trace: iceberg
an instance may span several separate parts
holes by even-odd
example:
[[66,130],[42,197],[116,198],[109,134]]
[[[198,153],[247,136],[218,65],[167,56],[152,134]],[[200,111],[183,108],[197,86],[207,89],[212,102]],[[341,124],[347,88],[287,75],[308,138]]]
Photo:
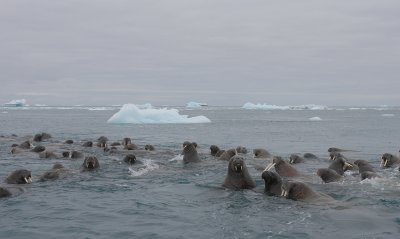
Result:
[[319,121],[323,120],[319,117],[312,117],[308,119],[311,121]]
[[21,107],[26,105],[26,100],[24,99],[16,99],[18,100],[13,100],[7,103],[4,103],[4,106],[7,107]]
[[250,102],[243,104],[242,108],[247,109],[255,109],[274,110],[327,110],[328,108],[327,106],[317,105],[311,104],[295,106],[281,106],[277,105],[259,104],[261,103],[255,104]]
[[201,108],[203,106],[208,106],[208,104],[206,103],[190,102],[188,102],[186,107],[189,108]]
[[186,115],[180,115],[178,109],[171,109],[163,108],[157,109],[149,106],[152,105],[146,105],[147,108],[141,108],[134,104],[124,104],[121,109],[110,118],[106,123],[119,124],[153,124],[176,123],[211,123],[210,119],[204,116],[189,117]]

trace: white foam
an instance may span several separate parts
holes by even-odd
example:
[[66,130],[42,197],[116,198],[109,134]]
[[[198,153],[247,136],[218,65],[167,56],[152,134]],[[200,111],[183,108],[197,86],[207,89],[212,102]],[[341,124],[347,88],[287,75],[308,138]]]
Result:
[[180,154],[176,156],[175,157],[168,160],[169,162],[182,161],[183,161],[183,155]]
[[208,104],[204,103],[192,102],[188,102],[186,107],[189,108],[202,108],[200,107],[205,106]]
[[323,120],[319,117],[312,117],[308,119],[311,121],[319,121]]
[[130,173],[131,173],[131,176],[136,177],[141,176],[149,172],[154,170],[159,169],[159,165],[153,162],[152,160],[148,159],[144,159],[143,162],[143,167],[136,169],[131,168],[131,167],[128,168]]
[[396,115],[392,114],[383,114],[380,116],[387,117],[392,117]]
[[124,124],[128,123],[133,124],[151,124],[174,123],[207,123],[211,122],[207,117],[203,116],[190,117],[190,118],[186,115],[180,115],[178,109],[172,109],[162,108],[158,109],[154,108],[140,108],[133,104],[126,104],[122,106],[119,112],[116,113],[106,122],[116,124]]
[[273,110],[326,110],[329,108],[326,106],[310,104],[306,105],[290,106],[268,105],[270,104],[259,104],[261,103],[255,104],[250,102],[243,104],[242,108],[247,109],[254,109]]
[[5,114],[9,112],[6,111],[1,112]]

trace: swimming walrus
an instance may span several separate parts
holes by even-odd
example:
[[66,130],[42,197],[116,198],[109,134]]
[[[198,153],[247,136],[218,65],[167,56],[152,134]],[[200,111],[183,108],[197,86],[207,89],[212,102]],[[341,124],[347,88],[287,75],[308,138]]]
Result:
[[33,139],[33,141],[38,142],[40,142],[44,140],[49,139],[52,137],[50,134],[46,133],[43,132],[43,133],[36,134]]
[[129,164],[135,164],[137,160],[136,161],[136,156],[132,154],[129,154],[125,156],[123,160],[125,162]]
[[292,177],[299,176],[300,174],[296,169],[285,161],[280,157],[279,156],[275,156],[273,159],[273,162],[266,167],[264,171],[268,171],[273,167],[274,167],[276,172],[281,176],[286,177]]
[[217,145],[211,145],[210,148],[211,154],[212,156],[216,156],[216,155],[220,149]]
[[6,183],[11,184],[27,184],[32,183],[32,180],[31,171],[23,169],[19,169],[21,170],[16,170],[9,175],[5,180]]
[[332,147],[328,149],[328,152],[356,152],[358,151],[352,150],[342,149],[334,147]]
[[384,153],[381,158],[381,165],[379,165],[383,168],[388,168],[398,166],[400,163],[400,158],[392,154],[388,153]]
[[301,201],[306,202],[331,202],[335,200],[331,197],[325,194],[317,192],[310,188],[309,186],[302,182],[294,181],[288,181],[284,180],[282,184],[282,192],[281,196],[282,196],[289,199]]
[[52,169],[43,174],[40,178],[40,181],[53,180],[59,179],[60,177],[65,176],[65,175],[69,170],[66,169],[63,165],[59,163],[55,163],[52,168]]
[[62,152],[62,156],[65,158],[72,158],[70,159],[82,158],[84,157],[83,153],[82,153],[78,151],[72,150],[74,151],[66,151]]
[[85,159],[82,165],[83,169],[83,170],[87,171],[88,170],[93,170],[99,168],[100,165],[98,159],[94,156],[87,156],[89,157],[85,157]]
[[93,142],[92,141],[88,141],[86,142],[85,142],[81,145],[84,147],[93,147]]
[[247,152],[248,152],[246,147],[242,146],[237,146],[236,148],[236,152],[239,153],[243,154],[247,154]]
[[272,153],[271,155],[266,149],[260,148],[255,149],[253,151],[255,159],[256,158],[270,158],[272,157]]
[[289,163],[292,164],[302,163],[305,162],[305,159],[302,157],[296,154],[291,154],[289,158]]
[[353,163],[356,164],[358,167],[361,178],[361,180],[374,178],[379,177],[380,177],[375,171],[373,167],[369,163],[368,161],[364,160],[357,160]]
[[337,173],[335,170],[327,168],[321,168],[317,170],[317,175],[321,178],[323,182],[327,183],[339,181],[344,178],[343,177],[343,176]]
[[24,189],[21,187],[14,186],[8,185],[0,185],[0,198],[15,196],[20,194],[24,192]]
[[186,143],[184,147],[183,148],[182,152],[183,156],[183,161],[186,165],[186,163],[196,162],[200,161],[195,145],[192,143]]
[[221,160],[229,161],[232,157],[236,155],[236,150],[234,149],[230,149],[225,151],[224,151],[218,159]]
[[304,153],[303,156],[305,159],[316,159],[319,158],[315,155],[311,153]]
[[37,145],[39,146],[36,146],[32,149],[29,151],[34,152],[35,152],[39,153],[44,151],[47,149],[43,146],[41,145]]
[[264,192],[270,195],[280,196],[282,192],[281,188],[282,186],[282,180],[280,176],[276,173],[271,171],[264,171],[262,174],[262,179],[263,179],[265,183],[265,187]]
[[145,145],[145,150],[150,151],[154,151],[155,149],[156,148],[152,145],[149,144]]
[[255,187],[256,185],[255,181],[252,179],[248,171],[243,157],[236,155],[229,160],[228,168],[228,172],[223,184],[224,187],[231,189],[251,189]]
[[348,169],[353,167],[352,165],[347,162],[346,161],[343,157],[338,157],[332,162],[328,168],[333,170],[337,172],[340,175],[344,175],[344,172],[348,170]]

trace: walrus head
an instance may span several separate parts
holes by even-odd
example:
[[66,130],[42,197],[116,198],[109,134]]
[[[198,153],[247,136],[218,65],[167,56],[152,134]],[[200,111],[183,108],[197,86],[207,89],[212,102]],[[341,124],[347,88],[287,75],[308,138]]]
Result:
[[89,170],[91,170],[95,169],[99,167],[99,163],[97,158],[94,156],[89,156],[85,158],[83,165],[83,167]]
[[229,170],[231,173],[238,174],[243,174],[243,173],[246,169],[246,164],[245,166],[244,158],[239,156],[234,156],[230,159],[229,166]]
[[284,180],[282,184],[281,189],[282,191],[281,196],[289,199],[296,200],[301,200],[311,196],[315,194],[316,193],[305,184],[301,182],[293,181],[288,181]]
[[340,153],[335,151],[334,152],[330,152],[329,155],[330,159],[332,160],[336,160],[336,158],[342,157],[344,156]]
[[398,163],[399,160],[393,155],[389,153],[386,153],[382,155],[381,160],[381,164],[380,166],[384,168],[387,168],[393,166],[393,164]]
[[134,164],[136,162],[136,158],[135,155],[131,154],[129,154],[124,157],[124,162],[131,164]]
[[289,158],[289,162],[290,164],[294,164],[298,163],[303,162],[303,160],[300,156],[295,154],[291,154]]
[[[279,191],[281,186],[279,185],[282,183],[282,179],[281,178],[277,173],[270,171],[264,171],[262,174],[262,179],[264,180],[265,184],[265,192],[277,195],[278,193],[280,196],[281,192],[282,191]],[[276,189],[273,189],[274,188]]]
[[220,152],[220,148],[216,145],[211,145],[210,147],[211,155],[214,156],[218,153],[219,150]]
[[123,138],[123,143],[121,143],[125,146],[132,143],[130,138],[126,137],[127,138]]
[[15,171],[7,177],[6,182],[10,184],[28,184],[32,183],[32,178],[31,173],[29,170],[21,169],[22,170],[17,170]]

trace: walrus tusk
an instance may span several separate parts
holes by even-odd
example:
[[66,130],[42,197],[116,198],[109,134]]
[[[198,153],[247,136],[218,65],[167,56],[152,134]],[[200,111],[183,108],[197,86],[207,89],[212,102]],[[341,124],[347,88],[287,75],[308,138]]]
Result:
[[265,171],[269,171],[272,167],[274,167],[276,163],[271,163],[264,169],[264,173]]
[[384,165],[386,168],[387,166],[388,160],[386,158]]

